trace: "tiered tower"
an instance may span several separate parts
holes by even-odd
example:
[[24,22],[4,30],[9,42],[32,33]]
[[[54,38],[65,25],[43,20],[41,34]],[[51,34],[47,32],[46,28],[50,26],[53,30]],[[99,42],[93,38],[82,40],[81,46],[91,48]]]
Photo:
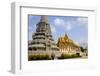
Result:
[[39,22],[37,23],[36,27],[36,31],[37,32],[33,33],[32,38],[33,39],[31,43],[30,43],[28,47],[29,51],[59,51],[59,49],[53,39],[52,36],[50,25],[48,22],[48,16],[44,15],[42,16],[41,17],[41,18]]

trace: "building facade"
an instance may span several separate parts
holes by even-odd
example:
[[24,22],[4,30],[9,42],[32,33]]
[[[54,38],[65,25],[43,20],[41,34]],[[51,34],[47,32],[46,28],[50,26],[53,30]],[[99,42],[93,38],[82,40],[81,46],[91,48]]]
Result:
[[79,53],[80,54],[81,53],[80,46],[79,46],[72,41],[67,35],[66,33],[64,37],[60,37],[58,40],[57,46],[59,47],[59,51],[63,53],[64,54],[74,54]]

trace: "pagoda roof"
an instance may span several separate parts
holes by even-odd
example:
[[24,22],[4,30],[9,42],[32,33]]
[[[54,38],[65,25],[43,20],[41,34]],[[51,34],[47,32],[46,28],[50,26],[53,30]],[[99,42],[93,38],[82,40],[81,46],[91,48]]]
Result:
[[29,47],[41,47],[45,48],[46,47],[42,44],[32,44],[34,45],[29,45]]
[[80,47],[74,43],[74,41],[69,38],[67,34],[63,35],[65,36],[59,38],[58,41],[57,45],[59,46],[60,45],[65,45],[63,46],[68,45],[69,45],[77,47]]

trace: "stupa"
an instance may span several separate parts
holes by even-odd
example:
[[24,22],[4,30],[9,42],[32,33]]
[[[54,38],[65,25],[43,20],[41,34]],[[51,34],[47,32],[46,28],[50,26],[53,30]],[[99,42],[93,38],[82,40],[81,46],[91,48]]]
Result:
[[33,39],[28,45],[29,54],[44,54],[48,52],[51,53],[49,52],[55,51],[59,51],[59,48],[58,48],[56,43],[55,43],[53,39],[51,30],[50,25],[48,22],[48,16],[44,15],[42,15],[39,22],[36,24],[36,31],[37,32],[33,33],[32,38]]

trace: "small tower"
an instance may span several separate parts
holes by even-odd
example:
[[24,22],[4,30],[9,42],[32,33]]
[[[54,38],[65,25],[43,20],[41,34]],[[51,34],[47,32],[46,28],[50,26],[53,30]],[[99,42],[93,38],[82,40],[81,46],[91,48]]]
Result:
[[49,23],[48,22],[48,16],[44,15],[42,15],[40,21],[41,22]]

